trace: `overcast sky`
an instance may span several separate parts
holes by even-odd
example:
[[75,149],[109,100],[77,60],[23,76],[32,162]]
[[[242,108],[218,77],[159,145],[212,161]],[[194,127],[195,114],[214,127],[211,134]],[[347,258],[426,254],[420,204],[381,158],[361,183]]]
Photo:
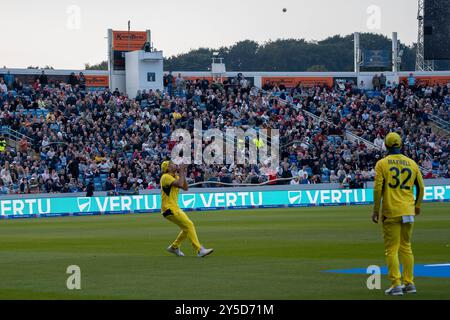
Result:
[[[271,39],[286,38],[304,38],[308,40],[320,40],[335,34],[347,35],[356,31],[381,33],[390,36],[393,31],[398,31],[400,41],[411,44],[417,40],[417,0],[225,0],[221,1],[207,0],[167,0],[163,1],[147,0],[22,0],[20,1],[2,1],[0,8],[0,66],[14,67],[41,66],[50,65],[59,69],[76,69],[83,68],[85,62],[96,63],[107,59],[107,29],[126,30],[128,20],[132,20],[132,30],[152,30],[152,38],[155,48],[164,51],[165,56],[186,52],[194,48],[228,46],[240,40],[251,39],[262,43]],[[287,13],[282,12],[283,7],[287,8]]]

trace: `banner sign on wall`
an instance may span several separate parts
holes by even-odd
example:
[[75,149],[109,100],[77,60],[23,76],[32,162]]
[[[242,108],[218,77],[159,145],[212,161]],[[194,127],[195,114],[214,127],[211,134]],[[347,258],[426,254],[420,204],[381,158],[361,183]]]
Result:
[[[415,76],[416,82],[416,84],[420,85],[429,86],[439,85],[442,86],[447,86],[450,82],[450,76]],[[408,77],[400,77],[400,83],[406,84],[407,86],[408,80],[407,82]]]
[[293,88],[298,85],[306,87],[310,87],[318,85],[324,85],[329,87],[333,86],[333,77],[262,77],[261,82],[263,86],[267,83],[279,85],[282,83],[289,88]]
[[[84,74],[86,81],[86,86],[90,88],[97,87],[109,87],[109,79],[108,75],[104,75],[100,74],[99,75],[91,74]],[[33,85],[36,80],[40,74],[36,73],[37,74],[15,74],[14,77],[25,84],[29,85]],[[67,84],[69,80],[69,74],[68,72],[64,74],[47,74],[49,84],[62,82]],[[79,74],[74,74],[77,76]],[[1,74],[0,77],[1,79]]]
[[[373,189],[337,189],[333,190],[307,190],[285,191],[240,191],[181,194],[179,198],[179,206],[185,210],[206,210],[252,208],[290,207],[313,206],[340,205],[369,204],[373,203]],[[85,198],[81,197],[29,199],[0,199],[0,218],[13,218],[42,216],[44,217],[68,215],[109,214],[135,212],[160,212],[160,194],[140,195]],[[450,185],[445,186],[431,186],[425,188],[424,201],[450,201]]]
[[89,87],[108,87],[109,85],[109,77],[106,75],[85,75],[86,82],[86,86]]
[[[193,82],[199,80],[197,81],[207,80],[210,82],[208,83],[213,83],[215,81],[214,77],[210,76],[183,76],[183,74],[181,74],[182,78],[186,81],[189,81]],[[250,87],[254,86],[255,78],[256,77],[245,77],[245,79],[247,79],[249,83],[249,87]],[[230,84],[231,82],[235,77],[227,76],[229,77],[223,77],[222,80],[228,80]],[[174,74],[173,82],[175,85],[176,77],[177,75],[178,77],[178,74]]]

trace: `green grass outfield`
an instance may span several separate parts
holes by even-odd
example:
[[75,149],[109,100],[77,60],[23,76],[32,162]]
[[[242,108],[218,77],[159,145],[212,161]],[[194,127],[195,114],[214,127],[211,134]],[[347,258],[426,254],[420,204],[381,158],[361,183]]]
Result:
[[[333,269],[365,268],[370,265],[385,265],[380,227],[370,222],[371,206],[335,207],[196,212],[188,214],[196,224],[200,239],[204,244],[216,248],[214,254],[204,259],[195,257],[188,241],[183,247],[186,257],[178,258],[166,253],[165,249],[176,236],[177,228],[157,214],[10,220],[0,220],[0,299],[393,299],[385,296],[381,290],[369,291],[366,287],[367,275],[354,275],[325,273],[321,271]],[[417,219],[413,242],[417,264],[450,263],[450,203],[424,204],[423,215]],[[395,299],[450,299],[450,278],[417,277],[416,282],[419,292],[416,296],[399,297]],[[80,265],[82,291],[69,291],[66,287],[66,268],[70,265]],[[388,286],[387,278],[383,276],[382,289]]]

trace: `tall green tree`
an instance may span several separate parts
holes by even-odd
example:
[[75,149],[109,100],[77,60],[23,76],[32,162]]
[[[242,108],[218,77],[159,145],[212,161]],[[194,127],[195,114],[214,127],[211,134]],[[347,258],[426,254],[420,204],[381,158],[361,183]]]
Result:
[[[194,71],[206,71],[210,68],[212,53],[218,51],[223,56],[228,71],[353,71],[353,35],[340,36],[336,35],[320,41],[307,41],[303,39],[283,39],[271,40],[261,44],[251,40],[240,41],[229,47],[223,47],[216,50],[209,48],[201,48],[182,54],[170,57],[165,60],[165,70]],[[360,37],[362,49],[373,50],[386,50],[391,51],[392,41],[384,35],[368,33],[362,33]],[[401,70],[415,70],[415,43],[411,47],[401,43],[399,47],[403,52]],[[438,70],[450,70],[450,61],[439,61],[435,63]]]
[[108,70],[108,63],[107,61],[103,61],[97,64],[91,65],[88,63],[85,64],[85,70]]

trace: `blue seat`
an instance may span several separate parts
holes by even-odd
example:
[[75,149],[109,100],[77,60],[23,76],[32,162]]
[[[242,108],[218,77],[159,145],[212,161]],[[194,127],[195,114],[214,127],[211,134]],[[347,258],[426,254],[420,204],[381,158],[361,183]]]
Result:
[[94,190],[97,191],[102,191],[103,189],[103,187],[101,183],[94,183]]

